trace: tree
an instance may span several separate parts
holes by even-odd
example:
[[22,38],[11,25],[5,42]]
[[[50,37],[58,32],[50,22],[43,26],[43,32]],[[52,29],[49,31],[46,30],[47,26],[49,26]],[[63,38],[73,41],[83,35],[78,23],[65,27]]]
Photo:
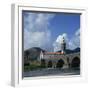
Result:
[[24,54],[25,58],[26,56],[28,61],[29,57],[29,51],[26,51]]
[[43,58],[41,61],[41,68],[45,68],[46,66],[45,60]]

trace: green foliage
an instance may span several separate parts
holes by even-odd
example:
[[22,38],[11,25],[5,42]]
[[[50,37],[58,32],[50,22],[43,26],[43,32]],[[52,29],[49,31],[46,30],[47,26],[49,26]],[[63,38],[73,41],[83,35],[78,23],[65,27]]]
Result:
[[40,68],[40,65],[31,64],[30,66],[30,70],[36,70]]
[[24,70],[25,72],[30,70],[29,67],[30,66],[24,66]]
[[29,71],[36,70],[41,68],[40,62],[39,62],[35,60],[29,63],[24,64],[24,71]]
[[46,64],[44,59],[42,59],[41,62],[41,68],[46,68]]

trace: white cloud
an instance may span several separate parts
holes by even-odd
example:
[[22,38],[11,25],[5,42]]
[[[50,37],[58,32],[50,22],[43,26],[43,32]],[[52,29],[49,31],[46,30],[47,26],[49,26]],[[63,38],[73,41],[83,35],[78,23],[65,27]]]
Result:
[[50,42],[51,33],[49,29],[49,24],[50,20],[55,16],[53,15],[47,14],[43,14],[37,13],[39,14],[31,13],[27,13],[26,17],[25,15],[24,18],[24,49],[27,49],[33,47],[45,47],[43,46],[47,45],[47,48],[49,44],[47,43],[51,43]]
[[72,50],[78,47],[80,47],[80,29],[78,29],[75,33],[72,38],[68,38],[68,35],[65,33],[64,33],[61,35],[59,35],[53,44],[54,50],[55,51],[61,50],[61,45],[60,44],[62,40],[63,36],[65,38],[66,44],[66,48],[68,49],[72,49]]
[[[53,44],[54,50],[55,51],[61,50],[61,46],[62,38],[64,37],[66,42],[67,44],[68,42],[69,40],[68,41],[68,37],[66,33],[62,33],[64,34],[58,36],[56,40]],[[65,47],[68,47],[68,44],[65,45],[67,46]]]
[[74,49],[78,47],[80,47],[80,29],[78,29],[75,33],[72,38],[69,42],[69,48]]
[[78,29],[75,33],[76,36],[80,36],[80,29]]

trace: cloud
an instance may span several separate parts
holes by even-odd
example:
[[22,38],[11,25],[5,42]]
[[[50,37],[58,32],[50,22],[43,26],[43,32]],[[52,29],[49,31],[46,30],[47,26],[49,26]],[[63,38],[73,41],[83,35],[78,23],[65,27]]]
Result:
[[53,44],[54,50],[55,51],[61,50],[61,43],[63,36],[65,38],[66,44],[66,48],[69,49],[73,50],[74,49],[78,47],[80,47],[80,29],[78,29],[75,33],[72,38],[69,38],[67,34],[66,33],[62,33],[64,34],[58,36],[56,40],[55,40]]
[[[64,37],[65,38],[65,42],[68,43],[69,39],[68,41],[68,37],[66,33],[62,33],[64,34],[58,36],[56,40],[53,44],[54,50],[55,51],[61,50],[61,46],[62,38]],[[66,47],[68,47],[68,44],[66,44]]]
[[55,15],[47,14],[37,13],[39,14],[31,13],[25,13],[24,18],[24,50],[32,47],[40,47],[45,48],[46,44],[48,48],[50,45],[47,43],[50,43],[51,33],[49,29],[50,21],[54,16]]
[[78,47],[80,47],[80,29],[78,29],[75,33],[72,38],[69,42],[69,48],[74,49]]

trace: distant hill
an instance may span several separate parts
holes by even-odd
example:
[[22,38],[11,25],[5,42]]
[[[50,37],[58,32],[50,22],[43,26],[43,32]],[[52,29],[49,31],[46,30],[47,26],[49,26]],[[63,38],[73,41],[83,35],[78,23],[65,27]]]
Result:
[[80,52],[80,48],[79,47],[75,49],[74,50],[73,52]]
[[38,47],[34,47],[32,48],[31,48],[27,50],[24,51],[24,56],[30,56],[29,59],[32,60],[37,60],[38,56],[39,56],[41,51],[44,52],[46,51]]

